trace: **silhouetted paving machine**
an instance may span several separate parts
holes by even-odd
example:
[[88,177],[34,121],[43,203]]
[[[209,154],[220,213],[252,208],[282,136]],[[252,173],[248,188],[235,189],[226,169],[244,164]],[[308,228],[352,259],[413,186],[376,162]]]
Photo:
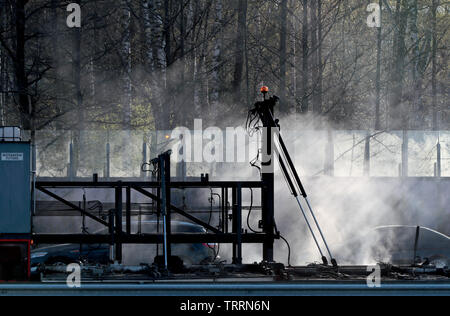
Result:
[[[247,243],[262,244],[263,261],[274,262],[274,240],[281,238],[276,226],[274,204],[274,162],[278,159],[282,171],[292,193],[295,197],[306,220],[321,255],[324,266],[329,262],[321,248],[305,211],[301,203],[298,192],[305,198],[306,204],[326,248],[333,266],[338,266],[331,254],[300,179],[281,135],[279,122],[274,117],[274,108],[278,100],[276,96],[267,98],[268,88],[263,86],[264,100],[255,103],[255,107],[249,113],[247,128],[251,129],[257,127],[262,131],[263,138],[262,143],[261,181],[210,181],[207,175],[196,182],[182,182],[172,181],[170,151],[162,154],[150,163],[156,176],[155,181],[145,182],[120,182],[100,181],[95,177],[93,182],[36,182],[36,189],[97,222],[109,228],[109,234],[100,235],[84,234],[33,234],[32,239],[39,244],[113,244],[115,251],[114,261],[121,262],[123,244],[163,244],[163,260],[166,268],[170,268],[172,258],[171,245],[175,243],[205,243],[232,244],[232,264],[239,264],[243,263],[242,245]],[[172,204],[171,189],[194,189],[206,188],[219,189],[221,193],[221,227],[214,227]],[[108,220],[100,218],[59,196],[50,189],[73,188],[98,188],[115,190],[115,207]],[[135,191],[155,202],[157,206],[157,218],[163,222],[163,231],[158,234],[135,235],[131,231],[131,191]],[[249,233],[244,230],[242,220],[242,190],[247,188],[261,191],[261,232]],[[204,227],[209,232],[206,234],[188,234],[172,233],[170,224],[174,213]],[[122,224],[122,219],[125,214],[125,228]],[[125,190],[125,204],[122,198]],[[228,218],[232,221],[229,228]]]

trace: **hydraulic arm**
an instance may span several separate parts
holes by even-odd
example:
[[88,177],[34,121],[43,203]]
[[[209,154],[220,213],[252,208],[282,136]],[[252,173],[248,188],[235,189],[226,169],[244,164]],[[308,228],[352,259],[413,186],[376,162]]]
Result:
[[[268,88],[264,86],[261,90],[264,96],[264,100],[259,102],[255,103],[255,108],[249,112],[249,117],[247,123],[247,128],[259,129],[263,128],[263,141],[262,166],[261,171],[263,175],[267,172],[273,172],[274,155],[276,154],[279,162],[282,173],[293,196],[295,197],[304,218],[322,258],[323,264],[328,265],[328,259],[324,254],[306,212],[304,207],[301,202],[300,195],[304,198],[305,202],[329,256],[333,267],[338,265],[332,254],[313,210],[305,189],[301,181],[292,159],[287,149],[286,145],[280,132],[279,120],[274,118],[274,109],[279,99],[276,95],[267,99]],[[262,122],[262,126],[257,125]]]

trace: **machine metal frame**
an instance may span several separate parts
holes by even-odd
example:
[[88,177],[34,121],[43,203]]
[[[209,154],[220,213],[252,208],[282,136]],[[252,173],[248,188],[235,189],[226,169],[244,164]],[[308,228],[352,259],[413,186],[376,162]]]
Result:
[[[276,153],[284,175],[293,194],[298,197],[295,184],[306,199],[306,193],[280,134],[276,139],[281,143],[282,154],[276,152],[274,132],[279,129],[278,120],[274,120],[274,108],[278,100],[276,96],[266,99],[267,88],[263,87],[262,91],[264,95],[264,101],[256,102],[254,109],[249,112],[249,116],[262,123],[263,133],[261,171],[261,181],[242,182],[242,181],[219,182],[209,181],[209,177],[202,177],[201,181],[191,182],[181,182],[171,181],[170,169],[170,158],[171,152],[164,153],[150,163],[154,168],[154,172],[157,176],[157,181],[147,182],[99,182],[98,177],[94,176],[93,182],[36,182],[36,189],[64,204],[97,222],[109,228],[109,235],[52,235],[34,234],[33,239],[38,243],[69,243],[92,244],[108,243],[116,245],[115,258],[119,263],[122,259],[122,244],[164,244],[164,256],[166,268],[171,257],[171,243],[228,243],[233,245],[233,264],[242,264],[242,245],[246,243],[258,243],[263,245],[263,260],[267,262],[274,262],[274,241],[280,238],[280,233],[276,230],[274,207],[274,162]],[[172,204],[171,195],[171,189],[187,189],[190,188],[213,188],[221,190],[221,212],[222,220],[221,227],[213,227]],[[115,190],[115,204],[114,213],[109,216],[109,222],[97,217],[50,191],[49,188],[109,188]],[[131,233],[131,190],[133,190],[156,202],[158,219],[163,218],[163,234],[135,235]],[[259,189],[261,193],[261,233],[255,232],[249,233],[244,230],[242,220],[242,192],[243,188]],[[206,234],[173,234],[171,230],[172,213],[176,213],[201,226],[210,232]],[[126,223],[125,232],[122,227],[123,211],[123,192],[124,188],[126,192],[125,211]],[[230,217],[232,221],[231,232],[228,223]],[[231,209],[229,205],[229,195],[231,189]],[[148,189],[156,190],[156,194],[152,193]]]
[[[245,233],[242,223],[242,188],[261,189],[262,201],[264,201],[269,188],[273,188],[273,184],[265,178],[261,181],[210,181],[206,179],[195,182],[185,182],[171,181],[170,172],[170,153],[164,153],[158,157],[158,165],[164,166],[158,173],[158,181],[148,182],[95,182],[75,182],[65,181],[61,182],[41,181],[36,182],[36,189],[85,216],[109,228],[109,235],[68,234],[33,234],[32,238],[36,244],[61,244],[65,243],[84,244],[108,244],[115,245],[115,259],[120,262],[122,258],[122,244],[162,244],[167,241],[165,256],[171,258],[171,244],[182,243],[226,243],[233,244],[233,264],[242,264],[242,245],[246,243],[259,243],[263,244],[264,261],[273,262],[273,242],[280,237],[274,230],[273,222],[274,210],[272,204],[262,202],[262,215],[263,231],[259,233]],[[204,188],[221,189],[221,218],[232,220],[231,231],[227,220],[222,220],[221,227],[214,227],[172,204],[170,193],[172,189],[194,189]],[[87,189],[102,188],[115,190],[115,207],[113,216],[107,221],[98,217],[49,190],[62,188],[67,189],[83,188]],[[167,223],[165,234],[154,234],[136,235],[131,232],[131,191],[135,191],[156,202],[158,218],[165,215]],[[205,228],[210,233],[204,234],[173,234],[170,230],[173,212]],[[125,229],[121,226],[125,215]],[[125,189],[125,203],[123,203],[123,193]],[[156,194],[149,191],[156,188]],[[231,205],[229,199],[231,190]]]

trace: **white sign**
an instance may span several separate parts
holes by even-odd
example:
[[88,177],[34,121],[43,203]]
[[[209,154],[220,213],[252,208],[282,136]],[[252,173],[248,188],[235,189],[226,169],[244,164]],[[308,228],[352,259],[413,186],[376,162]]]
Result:
[[23,153],[1,153],[1,161],[22,161],[24,160]]

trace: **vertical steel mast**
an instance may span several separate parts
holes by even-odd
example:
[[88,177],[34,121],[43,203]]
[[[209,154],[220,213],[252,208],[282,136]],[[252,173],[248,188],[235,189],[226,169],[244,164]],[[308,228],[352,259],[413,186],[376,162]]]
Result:
[[[249,113],[254,116],[257,115],[262,123],[263,127],[262,164],[262,180],[264,185],[263,204],[263,217],[264,233],[274,235],[274,154],[276,153],[283,174],[291,192],[295,197],[322,258],[323,263],[327,266],[328,260],[322,251],[321,247],[300,200],[299,193],[305,200],[307,207],[318,230],[321,238],[330,257],[331,262],[334,267],[338,265],[332,254],[317,219],[300,178],[280,132],[280,128],[279,121],[274,118],[274,108],[279,99],[278,96],[266,97],[269,90],[266,86],[261,89],[265,100],[255,103],[255,108]],[[264,244],[264,260],[273,261],[273,238]],[[278,144],[278,149],[275,145],[275,138]]]

